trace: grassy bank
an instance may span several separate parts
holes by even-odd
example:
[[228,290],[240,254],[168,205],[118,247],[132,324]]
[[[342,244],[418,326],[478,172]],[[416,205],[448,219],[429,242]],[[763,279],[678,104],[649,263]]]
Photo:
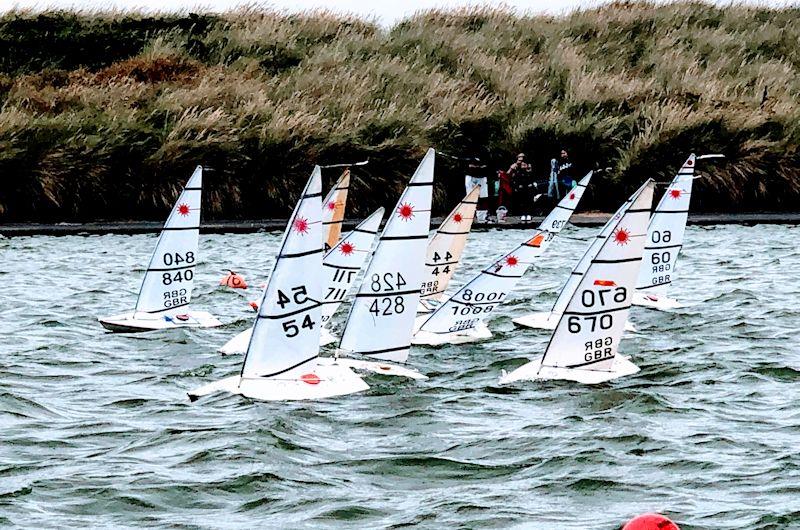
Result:
[[[289,16],[251,10],[221,15],[149,15],[118,13],[14,12],[0,16],[0,221],[160,218],[197,162],[214,168],[207,178],[207,218],[272,218],[288,212],[313,163],[332,163],[369,157],[372,163],[356,171],[352,203],[358,213],[393,202],[427,145],[458,155],[481,156],[493,169],[506,168],[517,151],[527,152],[543,176],[549,159],[563,144],[582,167],[612,166],[615,170],[598,183],[588,206],[611,209],[646,176],[668,179],[689,152],[723,152],[729,157],[697,182],[695,205],[705,211],[798,210],[800,199],[800,8],[772,9],[683,3],[661,6],[622,3],[560,17],[523,17],[507,11],[485,10],[423,13],[386,30],[368,21],[322,13]],[[440,158],[437,211],[463,194],[462,167]]]

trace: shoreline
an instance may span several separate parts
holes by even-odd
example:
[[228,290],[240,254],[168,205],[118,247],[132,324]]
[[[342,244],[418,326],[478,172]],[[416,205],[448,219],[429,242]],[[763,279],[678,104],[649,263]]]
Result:
[[[44,235],[51,236],[119,234],[128,235],[160,232],[164,222],[148,221],[115,222],[99,221],[86,223],[59,223],[55,224],[37,223],[0,224],[0,237],[18,237]],[[800,224],[800,213],[759,212],[755,213],[721,214],[690,214],[688,220],[689,225],[719,225],[736,224],[745,225],[766,224]],[[217,221],[202,223],[201,233],[219,234],[228,233],[250,233],[262,231],[281,231],[285,229],[287,219],[264,219],[260,220],[230,221]],[[506,223],[492,224],[473,224],[473,230],[478,231],[492,229],[523,229],[536,227],[543,217],[538,216],[527,222],[521,222],[519,217],[509,216]],[[570,222],[577,226],[600,226],[608,220],[611,214],[607,213],[583,213],[574,215]],[[351,230],[362,219],[348,219],[342,225],[345,230]],[[443,222],[443,217],[436,217],[431,220],[431,229],[435,229]]]

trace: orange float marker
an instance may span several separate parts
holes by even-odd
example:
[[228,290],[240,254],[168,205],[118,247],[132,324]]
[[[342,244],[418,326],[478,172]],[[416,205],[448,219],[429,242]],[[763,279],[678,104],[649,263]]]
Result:
[[247,289],[247,284],[244,277],[233,271],[229,270],[228,274],[220,280],[219,285],[229,287],[235,289]]
[[645,514],[635,517],[623,526],[622,530],[680,530],[678,526],[668,518],[658,514],[654,514]]

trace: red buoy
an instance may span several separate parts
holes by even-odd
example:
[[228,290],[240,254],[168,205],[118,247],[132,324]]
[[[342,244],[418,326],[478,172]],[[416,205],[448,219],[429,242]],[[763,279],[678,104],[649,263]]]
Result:
[[243,276],[238,274],[233,271],[229,271],[228,275],[227,275],[221,279],[219,284],[222,286],[226,286],[235,289],[247,289],[247,284]]
[[623,526],[622,530],[680,530],[676,524],[666,517],[659,514],[649,513],[651,514],[645,514],[635,517]]

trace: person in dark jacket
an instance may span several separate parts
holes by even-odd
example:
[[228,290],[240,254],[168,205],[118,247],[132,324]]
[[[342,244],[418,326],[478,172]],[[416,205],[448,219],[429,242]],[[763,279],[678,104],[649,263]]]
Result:
[[566,149],[561,149],[558,159],[552,159],[550,177],[548,188],[548,197],[555,199],[561,199],[561,194],[559,188],[559,182],[567,189],[571,188],[574,182],[573,171],[573,167]]

